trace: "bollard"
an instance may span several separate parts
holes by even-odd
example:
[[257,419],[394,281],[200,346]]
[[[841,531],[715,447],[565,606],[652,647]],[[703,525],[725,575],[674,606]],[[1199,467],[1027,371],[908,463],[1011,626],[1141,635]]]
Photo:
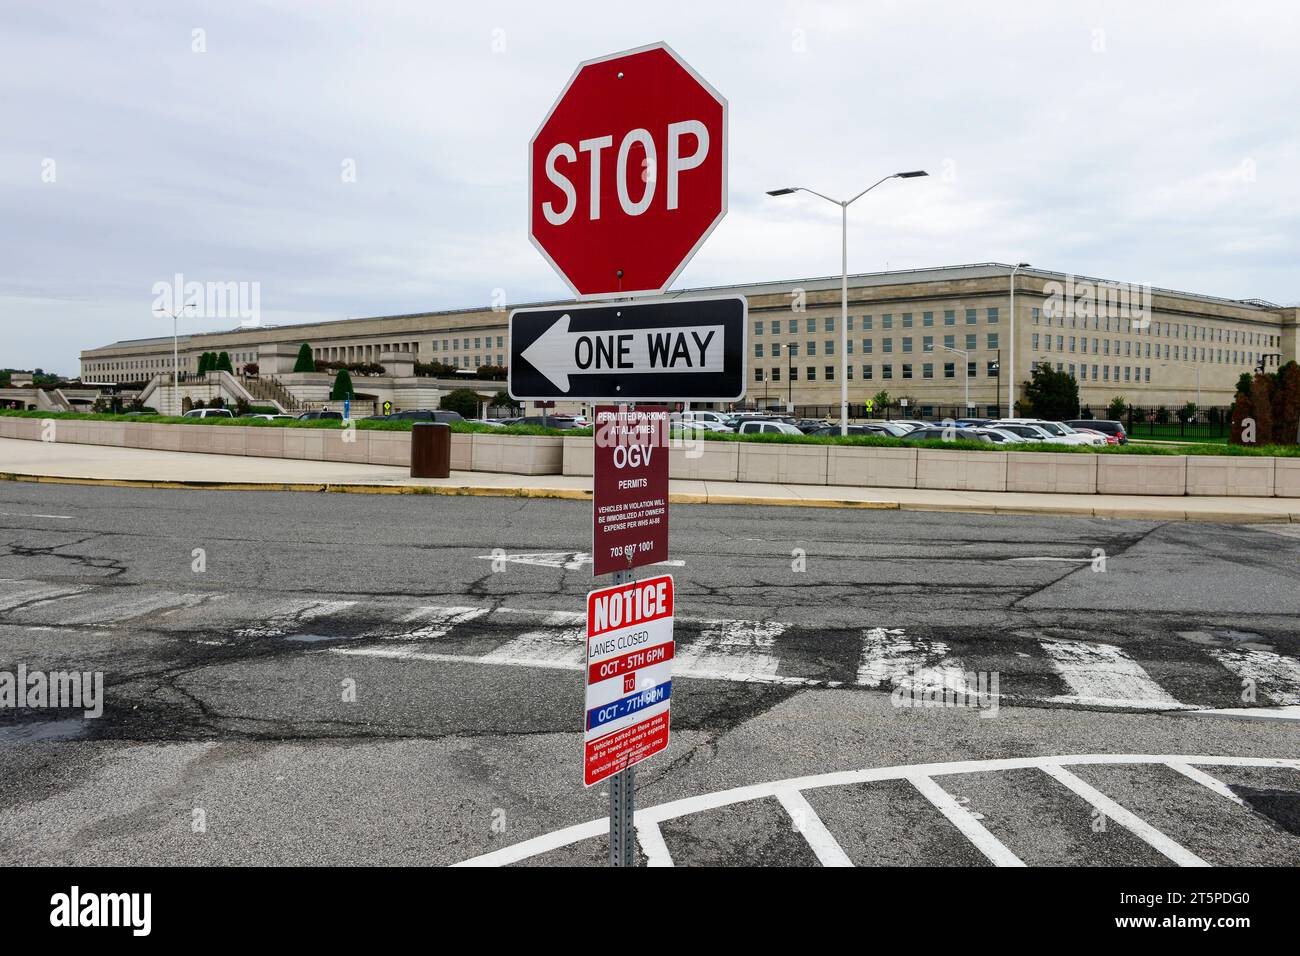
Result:
[[451,433],[449,425],[440,423],[418,422],[413,425],[411,436],[411,451],[410,476],[422,478],[446,478],[450,476]]

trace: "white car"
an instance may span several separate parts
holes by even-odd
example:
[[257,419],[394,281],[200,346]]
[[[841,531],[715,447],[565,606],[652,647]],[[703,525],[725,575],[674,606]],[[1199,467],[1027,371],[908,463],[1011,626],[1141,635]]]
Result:
[[671,427],[687,430],[730,433],[734,430],[722,421],[720,416],[711,412],[684,412],[670,414]]
[[781,434],[801,436],[802,432],[796,427],[785,422],[773,421],[746,421],[741,423],[738,430],[739,434]]
[[1067,426],[1060,423],[1036,419],[1004,419],[993,423],[993,427],[1002,427],[1006,425],[1027,425],[1042,431],[1048,436],[1047,441],[1061,444],[1095,446],[1106,444],[1104,437],[1099,441],[1095,440],[1098,436],[1084,435]]
[[993,426],[978,426],[970,429],[979,434],[986,435],[996,443],[1014,444],[1042,440],[1037,438],[1027,437],[1005,427]]
[[202,408],[193,410],[184,413],[183,418],[210,418],[208,417],[234,418],[233,414],[229,409],[221,408]]

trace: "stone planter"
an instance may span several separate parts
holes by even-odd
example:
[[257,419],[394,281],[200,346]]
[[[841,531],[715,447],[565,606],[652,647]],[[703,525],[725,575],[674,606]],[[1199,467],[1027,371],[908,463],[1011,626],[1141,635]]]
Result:
[[1186,493],[1190,495],[1234,496],[1273,496],[1275,483],[1275,459],[1267,457],[1221,456],[1187,456]]
[[671,479],[736,481],[738,472],[738,442],[700,440],[687,445],[670,447],[669,458],[669,473]]
[[488,433],[473,433],[472,438],[471,471],[532,475],[547,474],[561,474],[563,465],[563,439],[559,436],[496,435]]
[[826,485],[827,476],[827,445],[813,445],[738,443],[739,449],[737,480],[746,482]]
[[1092,454],[1009,452],[1007,456],[1007,470],[1006,491],[1017,492],[1095,494],[1097,490],[1097,456]]
[[917,449],[842,445],[829,445],[828,450],[828,484],[854,486],[915,488],[917,479]]
[[966,451],[918,448],[916,488],[968,491],[1006,491],[1007,452],[970,452]]
[[1182,456],[1144,455],[1098,455],[1098,481],[1097,490],[1099,494],[1126,495],[1158,495],[1163,496],[1182,495],[1186,494],[1187,458]]
[[592,476],[594,472],[594,438],[589,436],[563,437],[563,474],[567,476]]

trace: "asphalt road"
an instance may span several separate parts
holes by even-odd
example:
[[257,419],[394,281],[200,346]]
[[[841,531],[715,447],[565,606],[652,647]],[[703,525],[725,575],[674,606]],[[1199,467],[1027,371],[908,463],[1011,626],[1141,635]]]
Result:
[[[674,506],[671,543],[678,615],[672,746],[639,770],[642,848],[650,862],[923,864],[1298,863],[1300,853],[1300,721],[1281,717],[1300,703],[1300,540],[1293,528],[823,509]],[[411,863],[603,861],[603,791],[580,786],[581,608],[591,580],[587,503],[503,498],[138,490],[0,483],[0,670],[103,672],[104,714],[87,720],[79,709],[0,708],[0,861],[7,863]],[[996,694],[957,706],[935,706],[965,673],[997,680]],[[1243,709],[1250,719],[1208,712]],[[1188,766],[1185,755],[1219,759]]]

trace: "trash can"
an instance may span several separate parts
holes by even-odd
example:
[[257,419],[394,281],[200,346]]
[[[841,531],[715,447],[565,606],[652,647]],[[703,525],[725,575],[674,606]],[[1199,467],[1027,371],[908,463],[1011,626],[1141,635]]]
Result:
[[411,439],[411,453],[410,476],[424,478],[448,478],[450,473],[451,431],[448,424],[426,422],[418,422],[413,425]]

